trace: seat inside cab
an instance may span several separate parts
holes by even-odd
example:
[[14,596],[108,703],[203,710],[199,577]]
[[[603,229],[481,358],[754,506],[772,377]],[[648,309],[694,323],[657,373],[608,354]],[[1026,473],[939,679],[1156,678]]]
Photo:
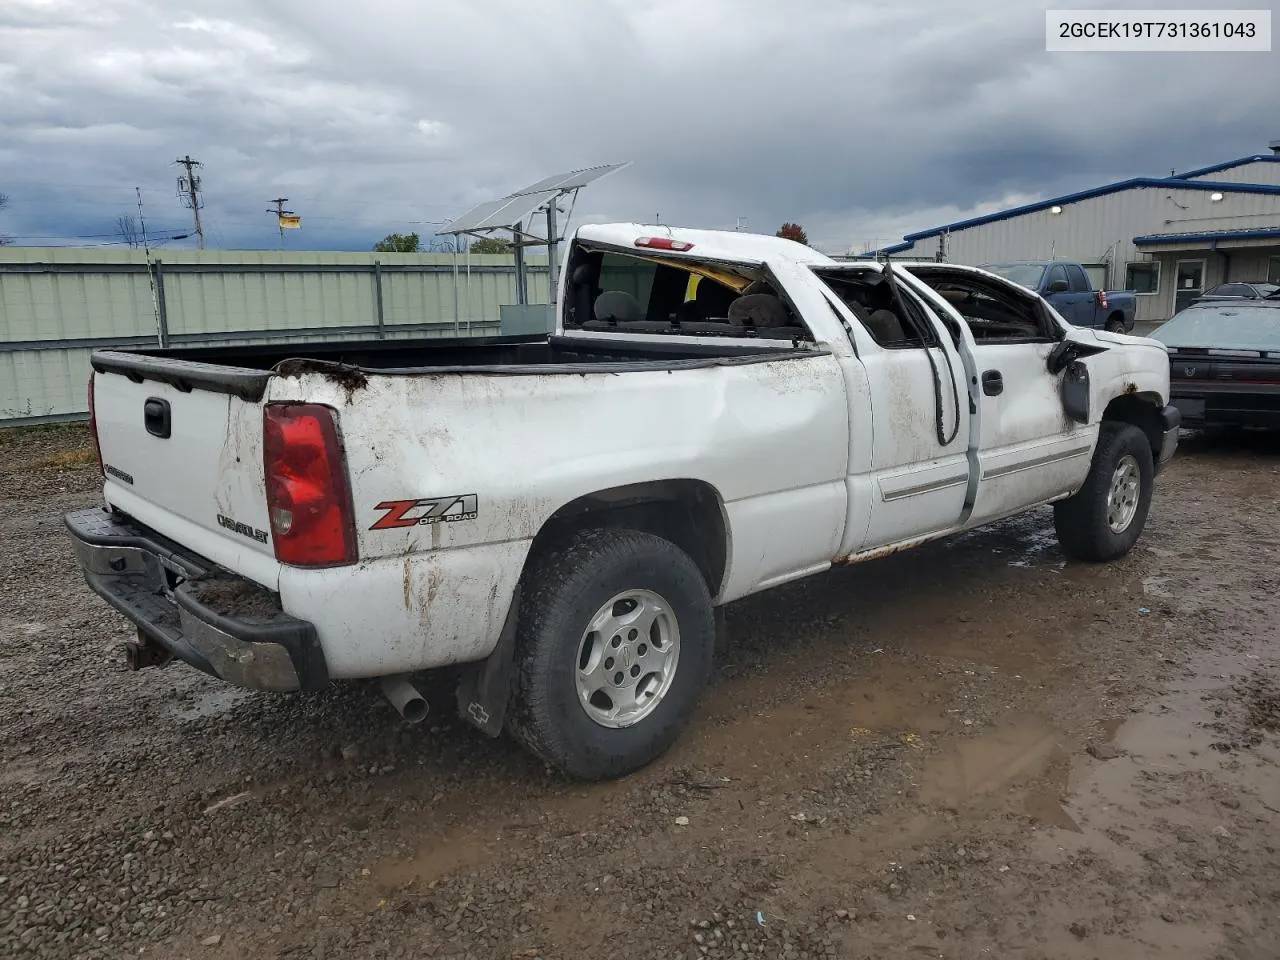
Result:
[[759,268],[702,263],[680,259],[578,249],[571,263],[565,310],[565,327],[601,332],[638,334],[749,338],[792,341],[812,341],[812,337],[799,316]]

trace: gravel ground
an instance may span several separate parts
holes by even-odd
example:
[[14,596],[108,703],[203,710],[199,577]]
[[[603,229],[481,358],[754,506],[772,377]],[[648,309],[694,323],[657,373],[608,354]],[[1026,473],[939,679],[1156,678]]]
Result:
[[666,758],[622,782],[590,786],[563,781],[505,740],[490,741],[454,719],[448,676],[427,679],[433,718],[407,728],[368,683],[301,697],[242,693],[179,664],[130,674],[120,651],[132,632],[84,586],[61,528],[61,513],[94,501],[99,478],[82,427],[0,433],[0,529],[6,542],[0,613],[0,957],[93,958],[737,958],[1269,958],[1280,956],[1280,879],[1273,830],[1280,794],[1280,674],[1277,482],[1280,442],[1252,437],[1190,438],[1160,483],[1148,530],[1133,555],[1103,568],[1062,562],[1046,511],[899,556],[809,579],[730,607],[730,640],[699,718]]

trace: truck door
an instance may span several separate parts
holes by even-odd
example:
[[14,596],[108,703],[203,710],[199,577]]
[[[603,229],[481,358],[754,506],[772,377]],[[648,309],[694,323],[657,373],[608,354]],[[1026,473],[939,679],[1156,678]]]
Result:
[[1099,325],[1100,318],[1095,295],[1087,275],[1080,265],[1073,263],[1058,266],[1064,267],[1069,284],[1069,297],[1071,298],[1072,314],[1064,314],[1065,318],[1074,325],[1085,327],[1095,327]]
[[1089,325],[1090,318],[1084,318],[1081,313],[1081,299],[1079,291],[1073,289],[1065,266],[1059,262],[1050,265],[1045,281],[1045,297],[1054,308],[1072,325]]
[[922,300],[900,283],[897,297],[879,269],[862,263],[855,267],[813,267],[833,308],[842,319],[865,375],[865,395],[851,394],[850,508],[840,553],[841,557],[959,528],[970,478],[970,414],[965,369],[955,340],[960,330],[948,331]]
[[965,526],[973,526],[1075,491],[1088,473],[1097,427],[1078,424],[1066,417],[1060,393],[1061,375],[1048,372],[1047,357],[1061,336],[1061,329],[1040,304],[1040,299],[1011,284],[958,267],[922,265],[909,271],[931,287],[942,300],[938,307],[954,314],[965,326],[965,345],[971,353],[977,381],[978,407],[975,443],[979,472]]

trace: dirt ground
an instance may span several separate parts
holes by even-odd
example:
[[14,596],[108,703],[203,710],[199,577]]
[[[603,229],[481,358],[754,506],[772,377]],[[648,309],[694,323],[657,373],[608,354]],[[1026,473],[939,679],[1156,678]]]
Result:
[[1280,510],[1280,441],[1260,437],[1185,438],[1177,459],[1161,478],[1147,531],[1132,555],[1109,567],[1064,563],[1047,510],[950,541],[775,590],[729,608],[730,639],[698,719],[666,758],[622,782],[584,786],[557,778],[505,740],[489,740],[455,720],[447,676],[428,683],[434,713],[422,727],[407,727],[366,683],[311,696],[245,694],[180,665],[129,673],[120,650],[131,631],[83,585],[61,527],[62,512],[93,502],[98,479],[80,427],[0,435],[0,766],[0,957],[118,958],[713,958],[750,957],[1272,960],[1280,955],[1280,867],[1275,829],[1280,801]]

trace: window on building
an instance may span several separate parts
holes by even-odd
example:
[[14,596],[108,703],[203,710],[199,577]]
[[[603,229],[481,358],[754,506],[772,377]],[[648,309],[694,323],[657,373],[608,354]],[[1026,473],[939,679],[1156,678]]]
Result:
[[1158,261],[1127,262],[1125,274],[1125,289],[1140,294],[1154,294],[1159,291],[1160,275],[1160,265]]

